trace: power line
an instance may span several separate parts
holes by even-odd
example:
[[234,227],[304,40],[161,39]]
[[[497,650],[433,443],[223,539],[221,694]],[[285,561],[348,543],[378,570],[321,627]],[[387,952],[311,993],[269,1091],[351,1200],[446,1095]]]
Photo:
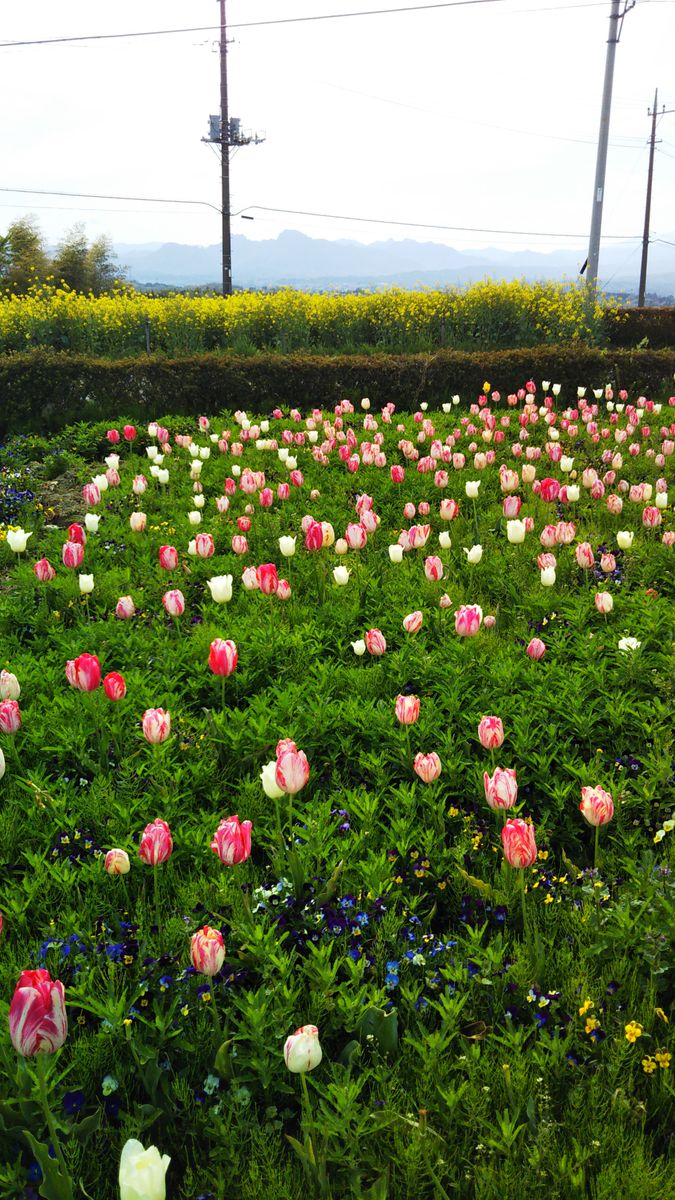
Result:
[[[328,13],[297,17],[273,18],[266,20],[228,23],[228,29],[240,29],[303,23],[371,16],[411,13],[460,7],[504,3],[509,0],[444,0],[444,2],[411,6],[394,7],[381,9]],[[221,26],[210,25],[195,27],[166,28],[106,34],[82,35],[37,39],[16,40],[8,42],[0,42],[0,48],[15,48],[28,46],[61,44],[88,41],[98,41],[201,32],[211,32],[219,30]],[[598,7],[605,7],[606,0],[590,0],[590,3],[577,3],[551,6],[546,8],[513,10],[517,13],[530,13],[551,12]]]
[[0,193],[25,194],[36,195],[59,196],[75,198],[86,198],[107,199],[156,203],[177,203],[189,205],[206,206],[221,214],[221,209],[215,205],[202,200],[171,198],[147,197],[121,195],[78,193],[67,191],[59,191],[40,189],[22,188],[0,187]]

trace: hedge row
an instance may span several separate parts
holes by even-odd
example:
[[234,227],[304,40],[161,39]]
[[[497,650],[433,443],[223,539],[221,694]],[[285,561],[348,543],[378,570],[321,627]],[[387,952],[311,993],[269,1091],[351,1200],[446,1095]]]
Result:
[[636,347],[641,343],[646,342],[646,347],[654,349],[675,347],[675,307],[647,308],[628,308],[620,310],[621,319],[617,321],[614,315],[605,322],[605,330],[609,344],[614,347]]
[[602,350],[580,347],[542,347],[534,349],[474,353],[443,351],[428,355],[316,357],[305,355],[284,356],[265,354],[248,357],[207,354],[179,360],[148,356],[113,361],[39,350],[0,357],[0,437],[15,432],[49,433],[82,419],[116,420],[120,415],[141,422],[169,413],[190,415],[242,408],[251,413],[267,412],[275,406],[308,405],[331,406],[344,397],[355,399],[368,395],[376,406],[392,400],[400,410],[415,410],[423,400],[439,404],[458,392],[464,401],[474,399],[486,380],[504,394],[514,391],[531,378],[560,383],[568,397],[576,395],[576,386],[599,387],[609,382],[632,393],[664,397],[672,393],[675,351]]

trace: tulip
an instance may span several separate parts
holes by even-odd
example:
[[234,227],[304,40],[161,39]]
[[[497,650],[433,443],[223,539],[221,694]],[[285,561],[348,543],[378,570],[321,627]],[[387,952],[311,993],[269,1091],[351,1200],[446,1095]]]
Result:
[[644,508],[642,515],[642,523],[645,528],[656,528],[660,526],[662,522],[662,515],[659,507],[655,506],[648,506]]
[[[0,780],[4,777],[6,769],[6,764],[4,754],[0,748]],[[2,914],[0,914],[0,935],[2,931]]]
[[0,703],[0,732],[13,735],[16,734],[21,727],[22,721],[20,709],[18,702],[14,700],[5,700]]
[[86,513],[84,519],[87,532],[93,533],[97,534],[101,518],[99,514],[91,513]]
[[609,823],[614,815],[614,805],[611,795],[598,785],[594,787],[582,787],[580,809],[585,819],[591,826],[598,827]]
[[360,550],[364,548],[367,542],[367,534],[365,528],[360,524],[353,523],[348,525],[345,531],[345,539],[350,549],[355,550]]
[[9,1009],[9,1027],[10,1037],[15,1050],[24,1057],[32,1057],[39,1053],[54,1053],[64,1044],[68,1029],[64,987],[60,981],[52,980],[48,970],[23,970],[16,987]]
[[634,535],[633,531],[618,531],[616,535],[618,547],[624,550],[630,549],[633,543]]
[[35,575],[38,581],[43,583],[52,581],[56,576],[56,571],[47,558],[43,558],[35,563],[33,569]]
[[173,589],[168,591],[163,595],[162,602],[166,612],[170,616],[174,618],[181,616],[185,610],[185,600],[182,592],[178,589]]
[[32,532],[27,532],[20,528],[14,530],[10,529],[7,531],[6,538],[7,542],[12,550],[18,554],[22,553],[26,550],[28,539],[32,536]]
[[191,937],[190,954],[192,965],[199,973],[211,978],[218,973],[222,967],[225,957],[225,947],[222,935],[219,931],[208,926],[205,926]]
[[79,574],[79,590],[82,595],[87,595],[93,592],[94,588],[94,578],[93,574]]
[[82,544],[73,542],[67,542],[63,545],[62,552],[62,557],[63,565],[67,567],[76,569],[80,567],[83,561],[84,555],[84,548]]
[[135,604],[131,596],[127,595],[119,598],[116,607],[116,616],[120,619],[129,619],[135,615]]
[[137,429],[132,425],[124,425],[123,430],[123,436],[126,441],[131,442],[135,440],[137,435]]
[[556,579],[556,571],[554,565],[540,569],[540,576],[541,586],[548,587],[554,586]]
[[582,569],[589,569],[593,567],[595,559],[593,549],[589,543],[583,542],[576,546],[575,555],[578,566]]
[[262,594],[267,595],[272,595],[276,593],[278,588],[278,575],[276,566],[273,564],[264,564],[257,568],[258,587]]
[[366,648],[371,655],[375,657],[382,656],[385,652],[387,647],[385,638],[379,629],[369,629],[365,636],[365,640]]
[[576,534],[576,527],[574,523],[560,521],[555,528],[555,536],[556,544],[569,545],[572,543]]
[[287,1068],[293,1073],[304,1073],[313,1069],[322,1062],[322,1051],[319,1041],[319,1032],[317,1027],[313,1025],[305,1025],[296,1030],[294,1034],[287,1038],[284,1048],[284,1057]]
[[237,814],[221,820],[209,847],[217,854],[223,864],[227,866],[237,865],[245,861],[251,854],[251,836],[252,824],[250,820],[240,822]]
[[19,682],[15,674],[3,669],[0,673],[0,700],[10,700],[19,701],[21,690]]
[[395,713],[399,722],[404,725],[410,725],[416,723],[419,717],[420,705],[420,700],[417,696],[411,695],[398,695],[395,704]]
[[408,540],[410,548],[415,549],[423,548],[428,540],[431,528],[429,524],[423,525],[415,525],[411,526],[408,532]]
[[426,755],[419,753],[415,756],[413,764],[414,771],[423,782],[428,784],[432,783],[440,776],[442,769],[441,761],[437,753],[433,752]]
[[73,522],[68,528],[68,541],[74,543],[78,543],[84,546],[87,540],[84,528],[78,522]]
[[159,1151],[155,1146],[151,1146],[146,1150],[140,1142],[135,1139],[128,1139],[123,1148],[120,1161],[119,1176],[120,1200],[165,1200],[166,1194],[165,1175],[171,1160],[166,1154],[161,1156]]
[[611,553],[602,553],[600,560],[600,566],[603,573],[608,574],[612,573],[616,568],[616,561],[615,556]]
[[425,576],[429,582],[436,582],[443,578],[443,564],[440,558],[432,555],[425,558],[424,566]]
[[106,853],[104,861],[104,868],[107,873],[114,876],[128,873],[130,870],[130,862],[128,853],[124,850],[119,848],[113,848]]
[[199,533],[195,540],[196,555],[202,559],[210,558],[215,552],[215,547],[212,535],[208,533]]
[[520,544],[524,542],[526,529],[524,521],[513,519],[507,521],[507,540],[512,544]]
[[516,803],[517,795],[516,769],[497,767],[491,777],[486,771],[484,777],[484,785],[486,800],[489,806],[493,811],[510,809]]
[[115,702],[125,698],[127,690],[125,681],[122,675],[117,672],[112,672],[107,674],[103,681],[103,687],[106,697],[111,701]]
[[481,481],[467,481],[465,485],[465,493],[468,498],[475,499],[478,497],[478,493]]
[[216,577],[206,581],[213,599],[218,604],[229,602],[232,598],[233,590],[233,576],[229,574]]
[[117,444],[120,440],[120,435],[117,429],[111,429],[107,431],[106,436],[107,440],[112,444]]
[[202,513],[198,510],[193,510],[187,513],[188,520],[190,525],[195,526],[199,525],[202,520]]
[[504,732],[501,718],[494,716],[484,716],[479,723],[478,728],[478,736],[482,746],[486,749],[491,750],[498,748],[503,744],[504,738]]
[[242,535],[234,535],[231,542],[232,550],[235,554],[242,555],[248,553],[248,545],[247,538]]
[[482,558],[483,550],[482,546],[479,543],[469,548],[464,547],[464,552],[467,556],[468,563],[472,564],[476,564],[480,562]]
[[284,738],[279,740],[275,749],[276,759],[278,760],[281,755],[288,752],[297,752],[297,746],[294,740],[289,738]]
[[502,830],[502,840],[505,857],[509,865],[516,869],[523,869],[533,865],[536,860],[537,854],[534,826],[522,819],[508,819]]
[[99,660],[96,655],[85,653],[67,662],[65,670],[67,681],[76,689],[87,692],[97,690],[101,680],[101,673]]
[[282,555],[288,558],[294,556],[296,551],[296,538],[289,536],[283,536],[279,538],[279,548]]
[[618,641],[618,649],[623,652],[634,651],[641,647],[641,642],[633,637],[624,637]]
[[235,643],[230,640],[216,639],[211,643],[208,661],[209,667],[214,674],[224,677],[228,677],[236,670],[238,659],[238,651]]
[[132,532],[136,533],[145,531],[147,521],[147,517],[145,513],[139,511],[131,514],[129,518],[129,524]]
[[169,825],[163,820],[157,819],[145,827],[144,832],[139,844],[138,854],[141,860],[150,866],[157,866],[167,861],[173,852],[173,842]]
[[337,586],[346,586],[349,580],[351,572],[344,565],[340,565],[333,569],[333,577]]
[[279,799],[285,794],[282,788],[280,788],[276,782],[276,768],[277,764],[276,759],[263,766],[260,777],[263,789],[267,797],[273,800]]
[[359,639],[351,643],[354,653],[358,656],[364,656],[366,649],[366,644],[363,639]]
[[[314,552],[320,550],[323,546],[323,528],[321,522],[315,520],[310,517],[305,530],[305,548],[309,551]],[[359,529],[360,526],[349,527]]]
[[100,503],[101,499],[101,493],[97,484],[92,482],[84,485],[82,491],[84,503],[89,507],[93,507]]
[[388,552],[391,563],[401,563],[403,556],[403,547],[398,544],[393,544],[388,546]]
[[483,615],[481,606],[475,605],[465,605],[455,611],[455,627],[456,633],[460,636],[475,636],[479,631]]
[[544,657],[546,651],[546,647],[542,640],[538,638],[533,638],[527,646],[526,651],[527,655],[533,660],[538,661]]
[[160,567],[165,570],[174,570],[178,565],[179,559],[177,549],[170,545],[164,545],[159,548],[158,556]]
[[132,485],[133,494],[138,496],[144,494],[147,488],[147,478],[141,474],[136,476],[135,475]]
[[421,611],[416,611],[409,614],[404,617],[402,624],[405,631],[412,634],[419,632],[423,624],[423,615]]
[[295,795],[306,785],[310,774],[310,767],[304,752],[289,748],[278,754],[275,772],[275,780],[278,787],[287,795]]
[[595,607],[599,613],[606,614],[612,611],[614,602],[611,594],[607,592],[596,592],[594,598]]
[[164,742],[169,737],[171,729],[171,722],[170,713],[160,708],[156,709],[149,709],[145,711],[142,721],[142,727],[144,736],[150,744],[158,744]]

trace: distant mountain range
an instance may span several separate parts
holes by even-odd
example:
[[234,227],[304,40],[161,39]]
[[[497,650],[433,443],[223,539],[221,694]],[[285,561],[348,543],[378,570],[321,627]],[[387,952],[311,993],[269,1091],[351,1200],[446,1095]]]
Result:
[[[283,231],[276,239],[254,241],[237,234],[232,239],[233,278],[235,287],[268,288],[291,286],[309,290],[348,290],[395,286],[406,288],[460,286],[488,277],[495,279],[523,278],[530,281],[576,279],[581,265],[579,251],[561,249],[553,252],[489,250],[460,251],[445,245],[408,239],[383,241],[365,245],[356,241],[316,239],[294,231]],[[157,285],[164,287],[217,286],[221,277],[221,246],[194,246],[175,243],[117,244],[114,250],[129,279],[142,286]],[[636,294],[641,253],[639,242],[625,242],[602,249],[600,279],[607,291]],[[651,296],[671,301],[675,293],[675,245],[652,243],[649,255],[648,289]],[[668,234],[665,240],[675,242],[675,234]]]

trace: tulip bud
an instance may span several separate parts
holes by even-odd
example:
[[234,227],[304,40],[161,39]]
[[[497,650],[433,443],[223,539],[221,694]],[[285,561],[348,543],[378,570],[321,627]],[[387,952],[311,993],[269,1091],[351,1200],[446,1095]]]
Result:
[[9,1008],[9,1032],[14,1049],[25,1058],[34,1056],[39,1053],[55,1053],[65,1042],[68,1029],[64,986],[59,980],[52,980],[48,970],[40,969],[22,971]]
[[212,977],[218,973],[222,967],[225,957],[225,947],[222,935],[219,931],[208,926],[205,926],[191,937],[190,954],[192,965],[198,972],[208,977]]
[[240,823],[239,818],[236,814],[221,821],[210,844],[212,851],[217,854],[221,862],[227,866],[237,865],[244,861],[251,855],[251,836],[252,824],[250,819]]
[[611,795],[598,785],[594,787],[582,787],[580,809],[584,817],[591,826],[596,827],[604,825],[610,822],[614,814],[614,807]]
[[159,1151],[155,1146],[151,1146],[146,1150],[140,1142],[135,1139],[128,1139],[122,1150],[119,1171],[120,1200],[165,1200],[166,1192],[165,1175],[171,1160],[166,1154],[161,1156]]
[[322,1051],[319,1041],[319,1032],[317,1027],[313,1025],[305,1025],[296,1030],[294,1034],[287,1038],[284,1048],[284,1057],[287,1068],[293,1073],[303,1073],[314,1069],[322,1060]]
[[485,716],[480,721],[478,727],[478,736],[482,746],[486,749],[491,750],[498,748],[503,744],[504,738],[504,732],[501,718],[494,716]]
[[124,849],[115,848],[108,851],[105,856],[104,863],[104,868],[107,873],[114,876],[128,873],[130,869],[130,862],[128,853]]
[[516,869],[522,869],[532,866],[536,860],[537,852],[534,827],[523,819],[509,819],[502,830],[502,840],[505,857],[510,866]]

